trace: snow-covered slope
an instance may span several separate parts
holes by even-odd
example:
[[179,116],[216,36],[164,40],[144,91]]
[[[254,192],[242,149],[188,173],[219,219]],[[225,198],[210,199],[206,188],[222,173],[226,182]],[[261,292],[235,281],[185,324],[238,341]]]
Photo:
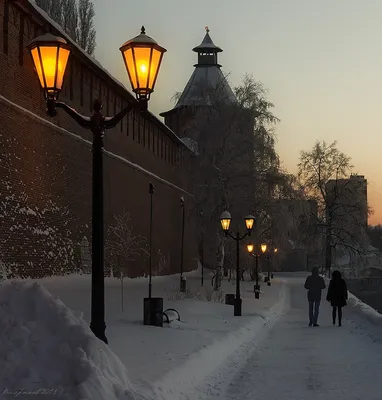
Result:
[[3,392],[16,397],[16,393],[25,398],[36,398],[36,394],[45,394],[47,398],[74,399],[111,400],[124,399],[132,400],[136,398],[131,388],[125,367],[113,352],[102,342],[95,337],[80,315],[75,315],[60,300],[53,298],[49,292],[38,283],[18,281],[4,281],[0,286],[0,386]]

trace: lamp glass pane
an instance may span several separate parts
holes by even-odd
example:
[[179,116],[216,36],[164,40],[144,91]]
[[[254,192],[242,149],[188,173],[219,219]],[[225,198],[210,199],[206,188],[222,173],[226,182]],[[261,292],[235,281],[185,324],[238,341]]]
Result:
[[42,71],[41,61],[39,55],[37,46],[31,50],[31,52],[32,58],[37,72],[41,87],[44,88],[45,88],[45,84]]
[[248,230],[252,230],[253,228],[254,223],[254,219],[252,218],[246,218],[245,220],[246,226]]
[[222,228],[224,231],[228,231],[229,229],[230,224],[231,220],[229,219],[221,219],[221,222]]
[[56,90],[61,90],[62,89],[63,81],[67,64],[70,53],[70,50],[63,48],[59,48],[58,66],[57,73]]
[[137,74],[138,84],[138,89],[148,89],[148,81],[150,66],[150,61],[151,47],[134,47],[135,62],[135,66]]
[[150,75],[148,84],[148,88],[151,92],[153,90],[159,70],[161,61],[162,52],[156,49],[152,49],[152,56],[150,70]]
[[[50,88],[50,89],[55,87],[56,70],[57,60],[57,54],[58,48],[55,46],[41,46],[40,48],[42,67],[42,71],[45,78],[46,88]],[[59,69],[63,67],[59,65]]]
[[132,48],[129,48],[123,52],[123,54],[127,70],[133,90],[137,89],[138,86],[134,60],[133,56],[133,52]]

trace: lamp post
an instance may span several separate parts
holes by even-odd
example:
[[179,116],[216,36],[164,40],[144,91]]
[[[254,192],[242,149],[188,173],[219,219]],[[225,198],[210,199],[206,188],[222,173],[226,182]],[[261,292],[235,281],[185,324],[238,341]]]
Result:
[[91,130],[93,134],[92,211],[92,284],[91,307],[91,320],[90,327],[96,337],[107,343],[105,318],[104,289],[104,231],[103,208],[103,167],[104,135],[106,130],[115,127],[130,110],[137,108],[143,111],[147,111],[147,104],[154,89],[163,55],[166,50],[145,34],[145,30],[142,26],[141,34],[123,44],[120,50],[122,54],[133,91],[136,95],[137,103],[128,105],[113,117],[105,117],[102,113],[102,104],[100,100],[94,100],[94,112],[91,117],[83,116],[65,103],[57,101],[63,86],[65,72],[71,49],[64,39],[48,33],[34,39],[27,46],[31,54],[40,84],[43,90],[47,108],[47,114],[52,117],[57,115],[57,108],[61,108],[81,126]]
[[240,257],[240,241],[244,239],[246,236],[250,236],[254,226],[255,219],[252,215],[248,215],[244,218],[247,231],[243,236],[240,236],[239,230],[237,230],[236,236],[232,235],[229,230],[230,225],[231,221],[231,216],[228,211],[224,211],[221,215],[220,219],[222,228],[225,233],[225,235],[230,237],[236,241],[236,256],[237,260],[236,267],[236,294],[234,306],[234,316],[242,316],[242,300],[240,294],[240,267],[239,263]]
[[[256,264],[255,275],[255,280],[256,278],[254,289],[255,295],[255,299],[259,299],[260,291],[259,279],[258,268],[258,261],[261,254],[258,252],[253,253],[254,248],[254,244],[248,244],[247,247],[247,251],[254,257],[255,257]],[[261,250],[262,255],[266,252],[267,246],[266,244],[261,244],[260,248]]]
[[200,214],[202,222],[201,237],[201,263],[202,267],[201,276],[201,285],[203,288],[204,284],[204,215],[202,210],[200,213]]
[[149,241],[149,299],[151,299],[152,295],[152,238],[153,218],[153,201],[154,187],[152,183],[149,184],[150,204],[150,210]]
[[[274,248],[274,254],[275,258],[278,252],[278,248]],[[274,277],[274,274],[272,270],[271,275],[271,279],[275,278]],[[275,269],[274,267],[273,269]]]
[[180,203],[182,211],[182,222],[181,243],[181,250],[180,271],[180,291],[185,293],[186,289],[186,281],[184,277],[183,276],[183,272],[184,252],[184,241],[185,221],[185,204],[184,197],[180,197]]

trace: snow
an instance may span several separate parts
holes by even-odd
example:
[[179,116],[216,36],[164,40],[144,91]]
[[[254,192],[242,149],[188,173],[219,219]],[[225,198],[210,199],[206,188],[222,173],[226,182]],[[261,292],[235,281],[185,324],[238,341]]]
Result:
[[55,390],[65,399],[96,399],[221,400],[264,398],[282,400],[287,398],[302,399],[308,398],[329,400],[343,397],[351,400],[356,400],[362,391],[366,399],[375,400],[379,381],[373,377],[382,361],[382,337],[377,326],[374,332],[368,321],[381,316],[353,296],[349,296],[349,306],[344,309],[344,326],[340,328],[331,326],[331,308],[322,301],[319,323],[321,328],[307,328],[306,294],[303,285],[306,275],[276,273],[270,288],[262,282],[260,300],[254,300],[252,281],[242,282],[243,316],[233,317],[233,307],[222,303],[225,293],[234,293],[235,281],[223,281],[223,291],[215,293],[214,301],[207,301],[212,298],[211,273],[205,269],[205,288],[200,287],[201,270],[187,272],[187,293],[179,293],[179,275],[153,277],[153,296],[163,296],[165,308],[175,308],[180,314],[180,321],[175,320],[161,328],[142,325],[143,299],[147,294],[147,278],[126,279],[124,283],[124,311],[121,310],[121,281],[109,277],[105,280],[107,332],[109,346],[95,338],[89,330],[91,281],[89,275],[72,275],[34,280],[6,281],[0,285],[0,341],[0,386],[13,393],[21,388],[28,393],[39,390]]
[[5,281],[0,286],[0,340],[1,344],[0,361],[0,386],[3,390],[3,394],[20,394],[32,396],[38,394],[60,395],[61,399],[135,399],[126,369],[121,362],[104,343],[95,338],[79,313],[73,313],[59,300],[54,298],[43,286],[35,282],[17,281]]
[[[143,326],[143,298],[147,296],[148,278],[126,279],[124,283],[124,311],[121,310],[121,282],[117,279],[109,278],[105,279],[107,336],[109,341],[108,347],[91,336],[88,326],[90,319],[90,301],[91,279],[90,275],[71,275],[33,280],[14,280],[7,285],[22,285],[28,295],[22,295],[16,302],[16,291],[1,292],[0,298],[9,298],[13,305],[4,317],[8,319],[13,315],[18,315],[16,327],[27,336],[19,341],[25,345],[17,345],[19,357],[29,360],[33,351],[41,361],[35,368],[39,385],[29,384],[27,375],[22,382],[24,387],[31,390],[48,383],[71,395],[80,391],[85,398],[98,398],[84,395],[86,390],[101,390],[100,386],[106,385],[102,398],[118,398],[118,393],[105,393],[112,390],[103,379],[112,379],[117,382],[116,387],[131,389],[130,380],[137,394],[152,399],[171,399],[174,384],[180,385],[191,372],[194,380],[184,390],[192,391],[192,387],[202,380],[204,375],[212,371],[251,336],[266,326],[281,313],[284,298],[282,281],[274,278],[272,287],[262,286],[263,292],[259,300],[254,301],[253,282],[242,282],[243,317],[233,317],[233,307],[223,304],[225,292],[235,293],[235,281],[224,282],[224,292],[216,292],[212,297],[211,274],[205,269],[205,288],[200,287],[201,269],[184,274],[187,278],[187,293],[179,293],[179,275],[153,277],[153,296],[163,296],[165,309],[174,307],[180,314],[180,321],[175,320],[162,328]],[[42,340],[29,350],[26,345],[31,334],[28,330],[33,322],[35,326],[39,326],[38,335]],[[68,342],[68,332],[72,332],[64,358],[58,367],[55,360],[62,357],[58,343]],[[61,375],[64,382],[57,382],[51,377]],[[17,344],[8,339],[2,343],[9,341],[9,349]],[[72,387],[74,381],[80,382],[82,386]],[[64,369],[72,369],[69,378]],[[12,331],[8,336],[21,337]],[[91,363],[95,363],[95,371],[91,371]],[[81,366],[81,371],[76,371],[76,365]],[[10,310],[14,308],[19,309],[18,313]],[[47,361],[48,353],[53,357]],[[57,316],[64,316],[61,322]],[[72,349],[79,342],[77,350]],[[58,296],[60,301],[50,296]],[[43,343],[47,350],[42,350]],[[11,388],[11,380],[7,387]]]
[[178,400],[251,400],[256,399],[279,400],[295,399],[333,400],[339,399],[358,400],[362,399],[373,400],[380,400],[382,387],[379,376],[380,366],[382,362],[382,335],[379,328],[373,332],[370,324],[363,319],[359,319],[359,313],[351,307],[344,308],[343,327],[333,326],[331,322],[331,307],[326,301],[321,303],[319,322],[320,328],[308,328],[308,322],[306,292],[303,287],[305,276],[290,274],[285,279],[290,290],[290,300],[283,315],[268,330],[263,330],[259,338],[255,336],[243,347],[203,381],[194,391],[192,395],[178,396]]
[[[349,291],[348,292],[348,306],[352,308],[355,312],[357,312],[361,314],[365,317],[371,322],[376,325],[378,325],[382,324],[382,314],[381,314],[376,310],[367,304],[362,301],[357,297]],[[330,281],[327,277],[324,276],[325,280],[327,284],[328,285]]]

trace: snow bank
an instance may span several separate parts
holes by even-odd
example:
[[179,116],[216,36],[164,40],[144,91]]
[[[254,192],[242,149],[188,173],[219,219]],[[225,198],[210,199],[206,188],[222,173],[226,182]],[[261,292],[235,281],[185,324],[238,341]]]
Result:
[[[382,314],[381,314],[376,310],[367,304],[362,301],[357,297],[349,291],[348,292],[348,306],[352,307],[355,311],[359,311],[360,312],[372,323],[377,325],[382,324]],[[325,278],[325,280],[328,286],[330,279],[326,278]]]
[[76,315],[58,299],[52,297],[46,289],[38,283],[18,281],[4,281],[0,286],[0,386],[2,393],[15,396],[18,392],[23,398],[36,398],[38,394],[46,394],[62,399],[123,400],[132,400],[136,399],[130,385],[126,370],[115,354],[102,342],[94,336],[80,314]]
[[382,314],[381,314],[373,308],[362,301],[354,295],[352,293],[348,292],[348,305],[357,310],[358,310],[364,314],[368,320],[374,324],[379,325],[377,324],[382,324]]

